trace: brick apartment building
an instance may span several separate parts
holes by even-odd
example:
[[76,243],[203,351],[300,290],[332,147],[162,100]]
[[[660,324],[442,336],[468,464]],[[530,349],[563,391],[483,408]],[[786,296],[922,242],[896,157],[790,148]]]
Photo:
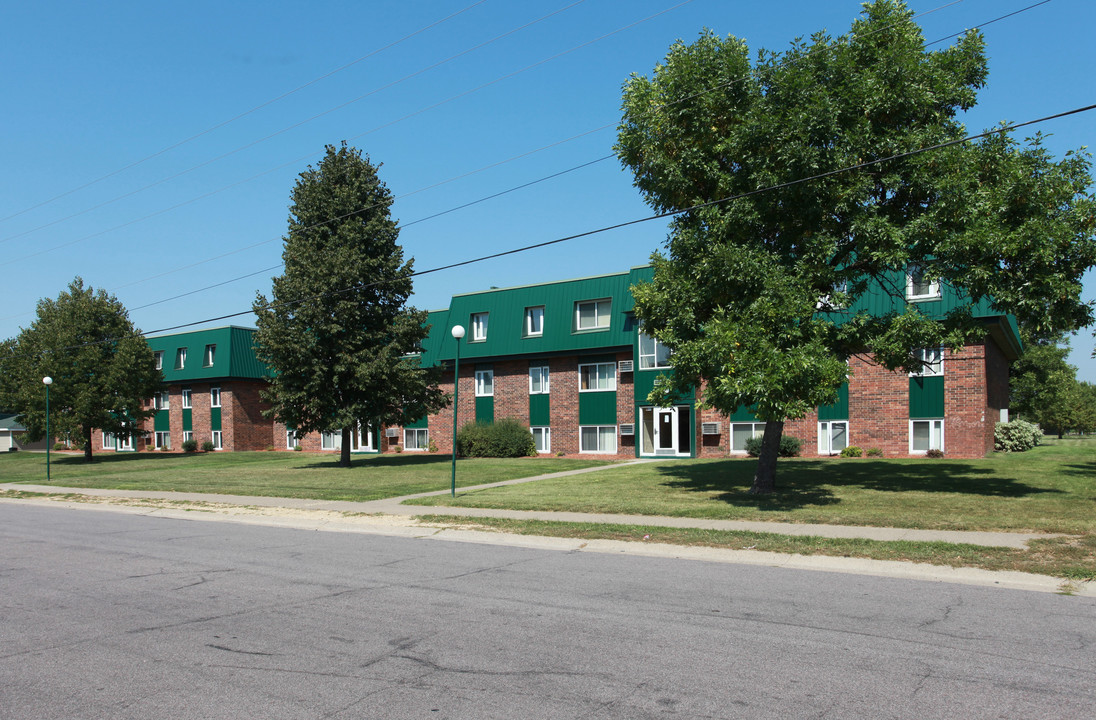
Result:
[[[700,410],[695,395],[670,408],[655,407],[646,400],[659,373],[671,372],[666,348],[641,332],[634,317],[630,286],[651,278],[651,267],[639,267],[621,273],[453,296],[449,309],[429,313],[430,333],[423,346],[421,362],[449,369],[442,388],[452,395],[457,345],[450,328],[461,324],[467,331],[460,344],[458,425],[513,417],[529,425],[539,452],[624,457],[717,457],[745,453],[745,442],[765,428],[745,407],[728,417],[711,410]],[[858,356],[850,359],[850,375],[836,402],[785,424],[785,434],[801,439],[805,456],[838,454],[847,445],[881,449],[886,456],[917,456],[935,448],[955,457],[980,457],[992,450],[994,424],[1008,415],[1008,364],[1019,356],[1020,346],[1015,321],[983,304],[974,313],[987,329],[983,340],[958,350],[924,349],[925,369],[916,375],[889,372]],[[310,451],[338,451],[342,439],[338,431],[296,438],[291,429],[262,417],[259,393],[266,370],[254,355],[250,328],[228,327],[149,338],[165,378],[165,391],[151,401],[157,412],[139,445],[177,450],[188,437],[224,450],[292,449],[297,444]],[[352,435],[353,452],[452,450],[453,406],[407,427],[378,428],[364,421]],[[964,300],[950,288],[906,277],[907,298],[879,292],[860,301],[872,313],[884,313],[915,301],[922,312],[943,314]],[[103,436],[104,449],[133,449],[132,442]]]

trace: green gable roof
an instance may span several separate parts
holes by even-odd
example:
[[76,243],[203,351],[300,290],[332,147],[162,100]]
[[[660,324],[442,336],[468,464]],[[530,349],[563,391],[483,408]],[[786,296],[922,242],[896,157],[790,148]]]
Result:
[[[153,352],[162,352],[162,371],[167,384],[207,380],[234,379],[260,379],[267,375],[266,367],[255,357],[253,346],[254,329],[234,326],[217,328],[146,338]],[[175,367],[180,348],[186,348],[186,361],[182,368]],[[215,347],[213,362],[209,366],[205,362],[206,347],[211,345]]]

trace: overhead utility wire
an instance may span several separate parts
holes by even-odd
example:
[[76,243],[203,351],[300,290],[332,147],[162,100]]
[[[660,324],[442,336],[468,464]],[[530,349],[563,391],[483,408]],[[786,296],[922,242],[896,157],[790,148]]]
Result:
[[111,172],[64,192],[0,219],[0,222],[5,222],[115,176],[239,120],[355,65],[462,14],[482,4],[488,0],[478,0],[470,5],[423,27],[305,83],[204,130]]
[[[569,5],[527,23],[431,65],[374,89],[364,94],[244,145],[126,193],[58,219],[1,239],[0,243],[20,238],[110,205],[183,176],[262,143],[362,100],[373,95],[438,67],[560,13],[586,0],[577,0]],[[377,127],[356,137],[371,133],[435,107],[431,106],[404,117]],[[309,156],[305,156],[292,162],[301,161]],[[476,92],[477,88],[468,92]]]

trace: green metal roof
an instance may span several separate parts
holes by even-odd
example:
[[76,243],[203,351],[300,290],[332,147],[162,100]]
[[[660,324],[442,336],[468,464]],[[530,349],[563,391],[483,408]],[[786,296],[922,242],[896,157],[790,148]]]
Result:
[[[253,347],[254,329],[235,326],[222,327],[147,338],[147,342],[154,352],[162,352],[162,371],[166,382],[170,384],[195,381],[225,379],[261,379],[268,374],[265,365],[256,358]],[[183,368],[175,367],[180,348],[186,348],[186,359]],[[215,347],[212,365],[205,363],[206,347],[211,345]]]

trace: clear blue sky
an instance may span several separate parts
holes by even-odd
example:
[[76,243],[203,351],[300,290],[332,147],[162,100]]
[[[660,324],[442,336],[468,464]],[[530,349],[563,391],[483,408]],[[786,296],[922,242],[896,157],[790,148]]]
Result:
[[[169,3],[120,0],[106,4],[40,1],[4,4],[0,52],[4,57],[0,207],[0,339],[12,336],[33,320],[36,299],[56,296],[75,275],[120,297],[144,332],[249,309],[257,291],[268,294],[280,257],[290,191],[299,172],[322,156],[324,144],[345,140],[369,153],[397,198],[393,215],[406,226],[400,238],[417,271],[650,215],[619,164],[611,158],[427,221],[430,216],[610,155],[620,114],[620,87],[631,73],[648,74],[677,37],[691,41],[704,26],[746,39],[752,48],[785,49],[790,39],[823,29],[843,34],[861,8],[857,0],[691,0],[530,0],[443,0],[395,3],[249,1]],[[1003,120],[1022,122],[1094,102],[1096,4],[1088,0],[1054,0],[985,27],[991,71],[988,86],[964,121],[973,133]],[[422,309],[443,308],[454,293],[619,271],[643,262],[665,240],[665,222],[655,222],[417,279],[414,303]],[[914,0],[927,40],[935,40],[1026,7],[1038,0]],[[1042,124],[1055,155],[1093,143],[1096,112]],[[1073,341],[1081,379],[1096,381],[1092,334],[1086,330]],[[313,83],[235,120],[222,124],[308,83]],[[1096,298],[1096,276],[1088,276],[1087,298]],[[166,302],[159,301],[220,283],[226,284]],[[248,316],[213,324],[254,324]]]

